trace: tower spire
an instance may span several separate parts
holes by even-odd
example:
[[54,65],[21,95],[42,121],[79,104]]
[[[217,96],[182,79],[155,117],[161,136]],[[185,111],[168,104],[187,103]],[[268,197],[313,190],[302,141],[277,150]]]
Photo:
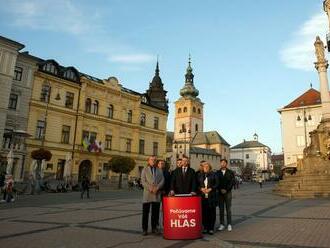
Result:
[[195,98],[199,95],[199,91],[195,88],[194,83],[194,75],[192,72],[193,70],[191,64],[191,55],[189,54],[188,62],[188,66],[186,70],[185,79],[185,83],[184,87],[180,90],[180,95],[184,97],[188,97]]

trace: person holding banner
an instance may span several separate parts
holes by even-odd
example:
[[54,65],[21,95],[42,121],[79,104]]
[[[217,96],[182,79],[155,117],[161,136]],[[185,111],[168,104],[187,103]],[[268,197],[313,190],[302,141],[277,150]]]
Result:
[[171,190],[169,196],[173,196],[176,194],[189,194],[196,195],[196,178],[194,169],[190,168],[188,163],[189,161],[188,157],[184,156],[181,163],[181,167],[176,168],[173,172],[172,174],[171,181]]
[[216,207],[218,204],[217,194],[217,190],[219,183],[217,175],[212,170],[211,165],[207,162],[203,162],[203,169],[201,173],[199,173],[198,179],[199,191],[202,197],[202,217],[203,229],[204,227],[203,233],[207,233],[213,236],[214,232],[214,228],[216,217]]
[[141,182],[144,188],[143,195],[143,205],[142,224],[143,234],[144,236],[148,234],[148,227],[150,207],[152,208],[151,216],[151,220],[152,232],[156,234],[159,232],[157,228],[159,221],[159,216],[161,196],[161,190],[164,184],[164,178],[162,170],[156,166],[156,156],[152,156],[148,158],[148,165],[142,170],[141,177]]

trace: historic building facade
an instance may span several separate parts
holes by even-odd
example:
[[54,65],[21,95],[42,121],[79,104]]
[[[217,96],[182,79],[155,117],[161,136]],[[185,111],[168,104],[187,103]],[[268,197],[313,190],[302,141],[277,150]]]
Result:
[[273,169],[271,161],[271,149],[267,146],[260,142],[259,142],[257,133],[253,135],[253,140],[245,140],[241,143],[230,148],[230,152],[231,164],[244,167],[248,165],[253,169],[254,173],[259,175],[264,174],[264,178],[267,179],[270,174],[269,173]]
[[7,162],[6,158],[10,151],[12,151],[13,157],[13,165],[10,174],[12,174],[15,181],[19,181],[23,180],[24,173],[24,169],[26,166],[25,159],[27,155],[25,144],[26,133],[28,120],[29,106],[34,75],[39,59],[31,55],[27,52],[20,52],[20,50],[24,48],[24,45],[4,37],[0,37],[0,76],[1,80],[0,103],[0,138],[1,142],[0,155],[2,156],[1,165],[1,173],[6,169]]
[[317,128],[320,122],[322,117],[320,92],[314,89],[315,88],[311,88],[305,92],[290,103],[278,110],[278,111],[281,116],[282,144],[284,156],[284,163],[285,167],[297,167],[297,160],[298,160],[303,158],[303,152],[304,148],[310,144],[310,138],[309,133]]
[[[112,174],[108,164],[113,155],[129,156],[135,159],[137,166],[130,176],[139,177],[141,170],[145,166],[147,157],[154,154],[165,159],[166,147],[166,128],[168,111],[166,96],[159,74],[158,61],[154,78],[150,84],[148,91],[144,94],[138,93],[123,87],[115,77],[102,80],[77,71],[74,67],[64,67],[52,60],[46,60],[39,64],[39,68],[35,75],[32,98],[31,97],[28,132],[34,136],[27,140],[28,152],[43,147],[51,151],[53,155],[51,161],[48,161],[44,171],[45,177],[55,177],[59,180],[63,178],[65,162],[69,156],[72,160],[71,176],[75,181],[85,175],[96,181],[110,178]],[[30,157],[28,164],[33,164]],[[31,174],[32,168],[26,172]]]
[[189,57],[188,65],[185,76],[185,83],[180,92],[181,97],[175,102],[175,118],[173,138],[168,140],[172,144],[171,167],[174,170],[177,159],[182,157],[184,155],[190,157],[190,166],[195,169],[198,169],[200,161],[204,160],[209,162],[213,167],[217,167],[221,158],[225,158],[229,159],[229,145],[221,136],[217,131],[204,132],[204,119],[203,112],[204,104],[198,96],[199,92],[194,85],[194,75],[192,72],[191,62]]

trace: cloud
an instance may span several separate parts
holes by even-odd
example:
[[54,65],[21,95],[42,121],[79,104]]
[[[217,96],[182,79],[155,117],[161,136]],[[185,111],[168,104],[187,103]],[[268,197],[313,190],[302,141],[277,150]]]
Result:
[[103,57],[108,61],[113,63],[122,64],[125,70],[140,70],[140,67],[128,66],[130,64],[138,64],[150,62],[154,59],[154,56],[140,51],[136,48],[132,47],[129,43],[118,39],[109,29],[107,24],[111,10],[104,11],[95,5],[84,5],[80,2],[71,0],[12,0],[7,3],[6,8],[0,9],[0,16],[3,12],[8,15],[8,25],[33,30],[62,33],[73,35],[76,40],[78,40],[87,53],[92,53],[97,54]]
[[27,1],[13,0],[8,2],[7,5],[3,10],[9,14],[12,20],[11,25],[38,30],[61,32],[77,35],[90,31],[95,28],[90,23],[94,22],[97,17],[97,13],[91,15],[90,13],[84,11],[73,3],[73,1],[67,0],[58,0],[54,1],[50,0],[42,0],[44,1],[33,0]]
[[155,59],[154,56],[153,56],[149,54],[126,54],[124,55],[117,55],[111,56],[110,55],[109,60],[113,62],[128,63],[142,63],[149,62]]
[[287,67],[301,70],[310,71],[314,69],[315,56],[314,53],[314,42],[317,35],[321,36],[322,38],[328,29],[328,20],[326,14],[323,12],[314,15],[308,20],[293,34],[291,39],[286,45],[280,52],[280,57],[282,61]]

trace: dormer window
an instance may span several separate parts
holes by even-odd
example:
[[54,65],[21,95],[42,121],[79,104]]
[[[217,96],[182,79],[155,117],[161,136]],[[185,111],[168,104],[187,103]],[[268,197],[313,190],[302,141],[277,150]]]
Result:
[[70,69],[68,70],[66,70],[63,75],[64,78],[75,81],[77,80],[77,77],[75,73]]
[[46,63],[44,66],[43,64],[42,70],[53,74],[57,74],[58,72],[57,68],[56,67],[53,63],[50,62]]

